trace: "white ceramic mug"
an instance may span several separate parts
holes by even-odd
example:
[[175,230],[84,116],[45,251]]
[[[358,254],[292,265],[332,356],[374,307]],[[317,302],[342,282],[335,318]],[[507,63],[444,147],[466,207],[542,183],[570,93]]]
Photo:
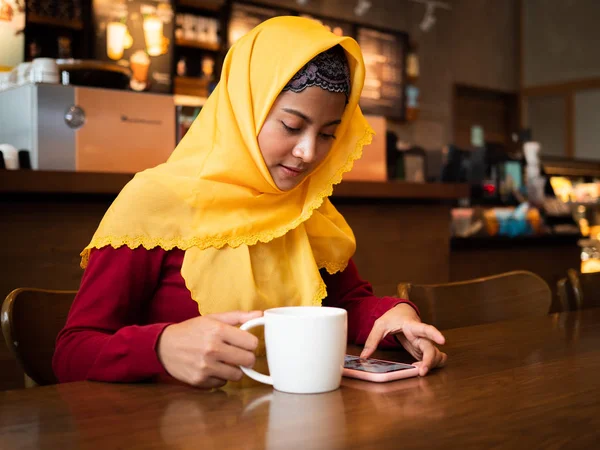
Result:
[[265,340],[270,377],[248,368],[240,367],[245,374],[256,381],[273,385],[275,389],[283,392],[304,394],[328,392],[340,387],[347,341],[347,313],[344,309],[328,307],[283,307],[266,310],[263,317],[251,320],[240,326],[243,331],[262,325],[265,327]]

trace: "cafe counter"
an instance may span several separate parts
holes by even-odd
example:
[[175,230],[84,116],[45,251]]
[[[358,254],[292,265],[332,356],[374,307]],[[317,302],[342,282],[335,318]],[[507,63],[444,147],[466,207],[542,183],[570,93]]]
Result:
[[483,277],[516,270],[525,270],[533,272],[540,276],[555,293],[558,280],[566,276],[568,269],[579,269],[581,262],[578,241],[582,237],[578,234],[549,234],[512,237],[503,236],[453,237],[450,241],[450,281],[459,281],[479,277]]

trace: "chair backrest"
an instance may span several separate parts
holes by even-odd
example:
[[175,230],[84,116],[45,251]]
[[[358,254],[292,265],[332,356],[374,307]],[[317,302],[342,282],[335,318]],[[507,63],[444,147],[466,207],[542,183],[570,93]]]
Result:
[[448,329],[476,325],[529,316],[536,316],[548,314],[552,300],[551,290],[545,281],[533,273],[525,271],[515,271],[493,276],[451,283],[432,285],[415,285],[404,283],[398,284],[398,295],[402,298],[407,298],[414,302],[420,310],[422,320],[435,326],[440,329]]
[[574,269],[568,269],[566,278],[559,280],[557,287],[558,295],[563,309],[572,311],[596,307],[600,307],[600,273],[580,273]]
[[22,288],[13,291],[7,296],[2,305],[0,320],[3,334],[7,346],[21,365],[26,375],[26,385],[44,385],[53,384],[57,381],[52,369],[52,359],[55,347],[55,341],[59,332],[64,326],[72,303],[77,291],[56,291]]

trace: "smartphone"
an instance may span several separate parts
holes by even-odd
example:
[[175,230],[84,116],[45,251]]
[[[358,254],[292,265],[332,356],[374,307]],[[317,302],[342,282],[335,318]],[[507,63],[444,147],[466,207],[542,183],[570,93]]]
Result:
[[346,355],[344,362],[343,376],[347,377],[376,382],[385,382],[418,376],[419,369],[413,365],[389,361],[370,358],[361,358],[357,356],[350,355]]

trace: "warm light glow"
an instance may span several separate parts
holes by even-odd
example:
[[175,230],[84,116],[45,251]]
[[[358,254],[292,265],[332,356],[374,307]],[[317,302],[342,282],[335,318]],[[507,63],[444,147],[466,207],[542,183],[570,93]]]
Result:
[[582,235],[587,237],[590,233],[589,227],[589,223],[587,219],[583,218],[582,217],[579,221],[579,225],[580,229]]
[[407,75],[414,78],[418,78],[420,72],[418,58],[416,54],[414,53],[410,53],[407,58]]
[[247,33],[247,30],[241,27],[233,27],[230,31],[230,44],[232,45],[236,42]]
[[125,46],[125,39],[127,28],[125,24],[118,22],[111,22],[107,24],[107,53],[108,57],[114,60],[119,60],[123,57],[123,53]]
[[150,16],[146,18],[145,17],[143,25],[145,41],[148,55],[153,56],[158,56],[164,53],[163,36],[163,22],[156,16]]
[[573,188],[571,181],[565,177],[550,177],[550,183],[552,187],[557,198],[564,202],[569,202]]
[[385,56],[372,53],[367,53],[364,55],[364,59],[365,65],[377,64],[378,63],[384,64],[388,62],[388,58]]
[[[581,240],[577,243],[581,248],[580,259],[581,257],[581,272],[584,273],[600,272],[600,241],[594,238]],[[598,226],[593,226],[591,231],[595,234],[598,234]]]
[[124,38],[124,48],[127,49],[131,48],[133,44],[133,39],[128,29],[127,31]]
[[589,273],[600,272],[600,260],[595,258],[590,258],[586,260],[581,262],[581,273]]
[[600,225],[594,225],[590,227],[589,235],[590,233],[590,238],[596,240],[600,240]]
[[202,61],[201,65],[203,74],[207,77],[210,78],[212,77],[214,70],[214,63],[215,63],[213,59],[205,57]]
[[11,5],[7,2],[2,1],[0,5],[0,20],[9,22],[13,21],[14,11]]
[[366,78],[364,82],[365,89],[366,88],[374,88],[376,89],[380,88],[382,84],[381,81],[376,78]]

